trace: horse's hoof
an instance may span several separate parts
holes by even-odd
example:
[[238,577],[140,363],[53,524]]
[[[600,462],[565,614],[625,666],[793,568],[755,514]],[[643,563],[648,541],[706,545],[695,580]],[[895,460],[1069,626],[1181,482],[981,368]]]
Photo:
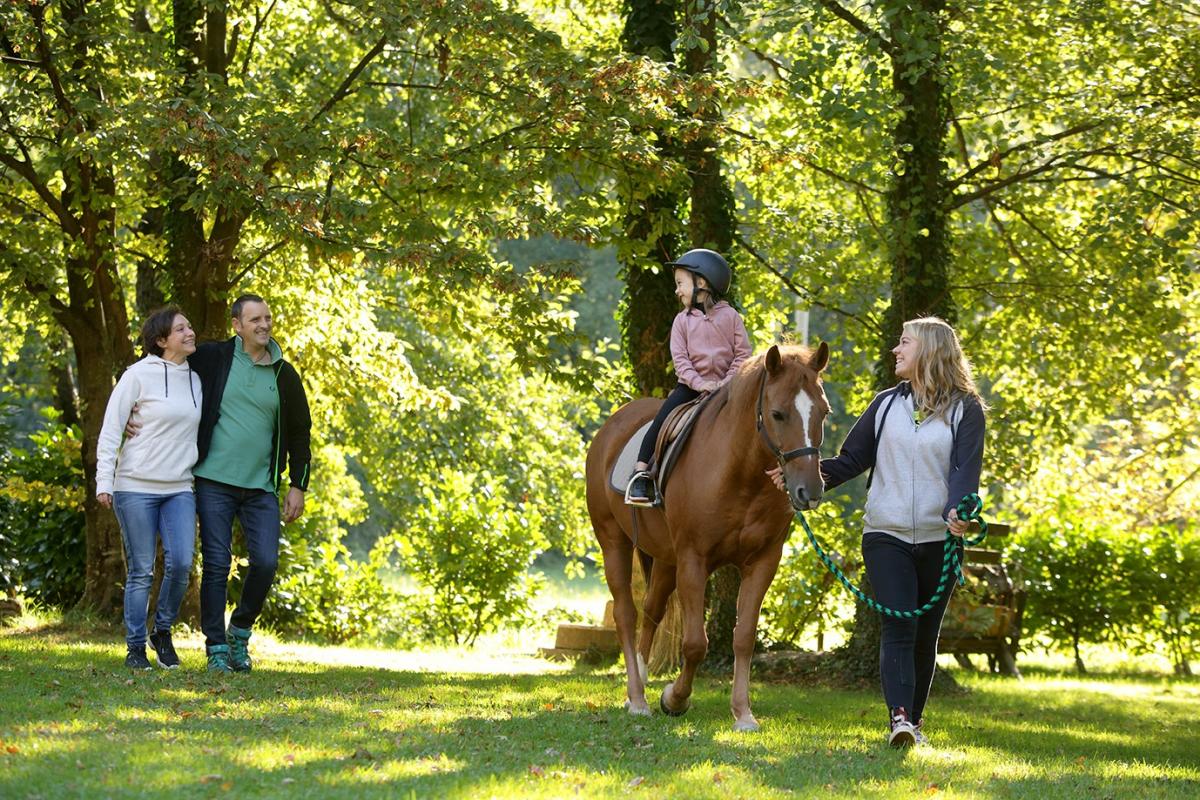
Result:
[[652,713],[648,705],[635,706],[628,700],[626,700],[624,706],[626,710],[630,715],[639,716],[652,716]]
[[690,702],[680,710],[673,710],[666,704],[667,689],[665,689],[660,697],[660,708],[664,714],[675,717],[683,716],[690,709]]
[[733,729],[736,732],[757,732],[761,729],[759,724],[753,719],[745,721],[739,720],[734,722]]

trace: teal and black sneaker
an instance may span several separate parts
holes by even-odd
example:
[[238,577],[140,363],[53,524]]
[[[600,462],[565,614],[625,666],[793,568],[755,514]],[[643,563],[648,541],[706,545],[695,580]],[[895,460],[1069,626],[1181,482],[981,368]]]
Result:
[[248,672],[252,670],[252,662],[248,652],[248,643],[252,632],[248,629],[243,629],[230,625],[227,630],[227,640],[229,644],[229,665],[234,672]]
[[207,669],[209,672],[228,673],[233,671],[230,662],[230,649],[228,645],[212,645],[207,648]]

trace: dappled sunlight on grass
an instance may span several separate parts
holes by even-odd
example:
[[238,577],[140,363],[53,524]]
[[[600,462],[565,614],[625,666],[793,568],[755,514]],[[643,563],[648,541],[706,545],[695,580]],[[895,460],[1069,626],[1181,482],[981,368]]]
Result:
[[[961,674],[973,692],[935,699],[926,718],[934,747],[900,753],[884,744],[884,712],[878,694],[779,684],[753,685],[754,709],[764,730],[752,735],[733,732],[728,679],[700,677],[686,717],[632,717],[623,710],[624,675],[619,670],[527,672],[522,661],[492,654],[495,671],[407,669],[381,651],[379,665],[367,666],[361,648],[321,648],[255,639],[256,669],[251,675],[211,676],[201,672],[197,651],[184,653],[184,670],[130,675],[118,667],[124,649],[117,633],[57,626],[44,637],[33,627],[0,633],[0,796],[196,796],[370,798],[417,797],[803,797],[1122,798],[1188,798],[1200,796],[1200,759],[1189,733],[1200,708],[1197,684],[1156,678],[1082,679],[1044,674],[1021,682]],[[655,679],[648,691],[653,707],[666,680]],[[456,660],[477,658],[474,651],[445,652]]]

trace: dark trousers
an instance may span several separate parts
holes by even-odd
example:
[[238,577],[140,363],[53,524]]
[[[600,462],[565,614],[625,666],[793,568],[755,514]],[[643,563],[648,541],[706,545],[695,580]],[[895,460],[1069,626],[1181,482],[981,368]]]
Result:
[[638,456],[640,462],[649,463],[654,453],[655,444],[660,430],[666,418],[675,408],[700,396],[699,392],[680,382],[669,394],[654,419],[643,439]]
[[[937,645],[942,620],[954,586],[955,576],[951,572],[941,598],[934,607],[913,621],[881,615],[880,671],[884,697],[889,709],[905,707],[914,723],[920,719],[927,701],[936,663]],[[868,532],[863,536],[862,549],[865,567],[877,602],[886,607],[901,611],[915,610],[927,603],[937,589],[944,558],[943,541],[914,545],[884,532]],[[959,558],[963,554],[959,542]]]
[[228,578],[232,561],[232,529],[235,516],[241,522],[249,558],[249,569],[246,575],[240,600],[230,619],[230,624],[243,629],[250,629],[262,610],[277,570],[280,532],[280,513],[278,499],[273,493],[258,489],[247,489],[197,477],[195,481],[196,503],[200,527],[202,570],[200,593],[201,626],[208,646],[226,644],[225,614]]

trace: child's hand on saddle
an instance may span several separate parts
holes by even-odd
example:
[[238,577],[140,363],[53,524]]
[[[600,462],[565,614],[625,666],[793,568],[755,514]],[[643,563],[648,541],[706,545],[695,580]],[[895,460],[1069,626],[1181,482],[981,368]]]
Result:
[[782,472],[782,467],[776,466],[765,471],[765,473],[772,481],[779,490],[786,493],[786,487]]
[[710,380],[702,383],[699,390],[703,393],[710,393],[716,390],[719,386],[718,382]]

